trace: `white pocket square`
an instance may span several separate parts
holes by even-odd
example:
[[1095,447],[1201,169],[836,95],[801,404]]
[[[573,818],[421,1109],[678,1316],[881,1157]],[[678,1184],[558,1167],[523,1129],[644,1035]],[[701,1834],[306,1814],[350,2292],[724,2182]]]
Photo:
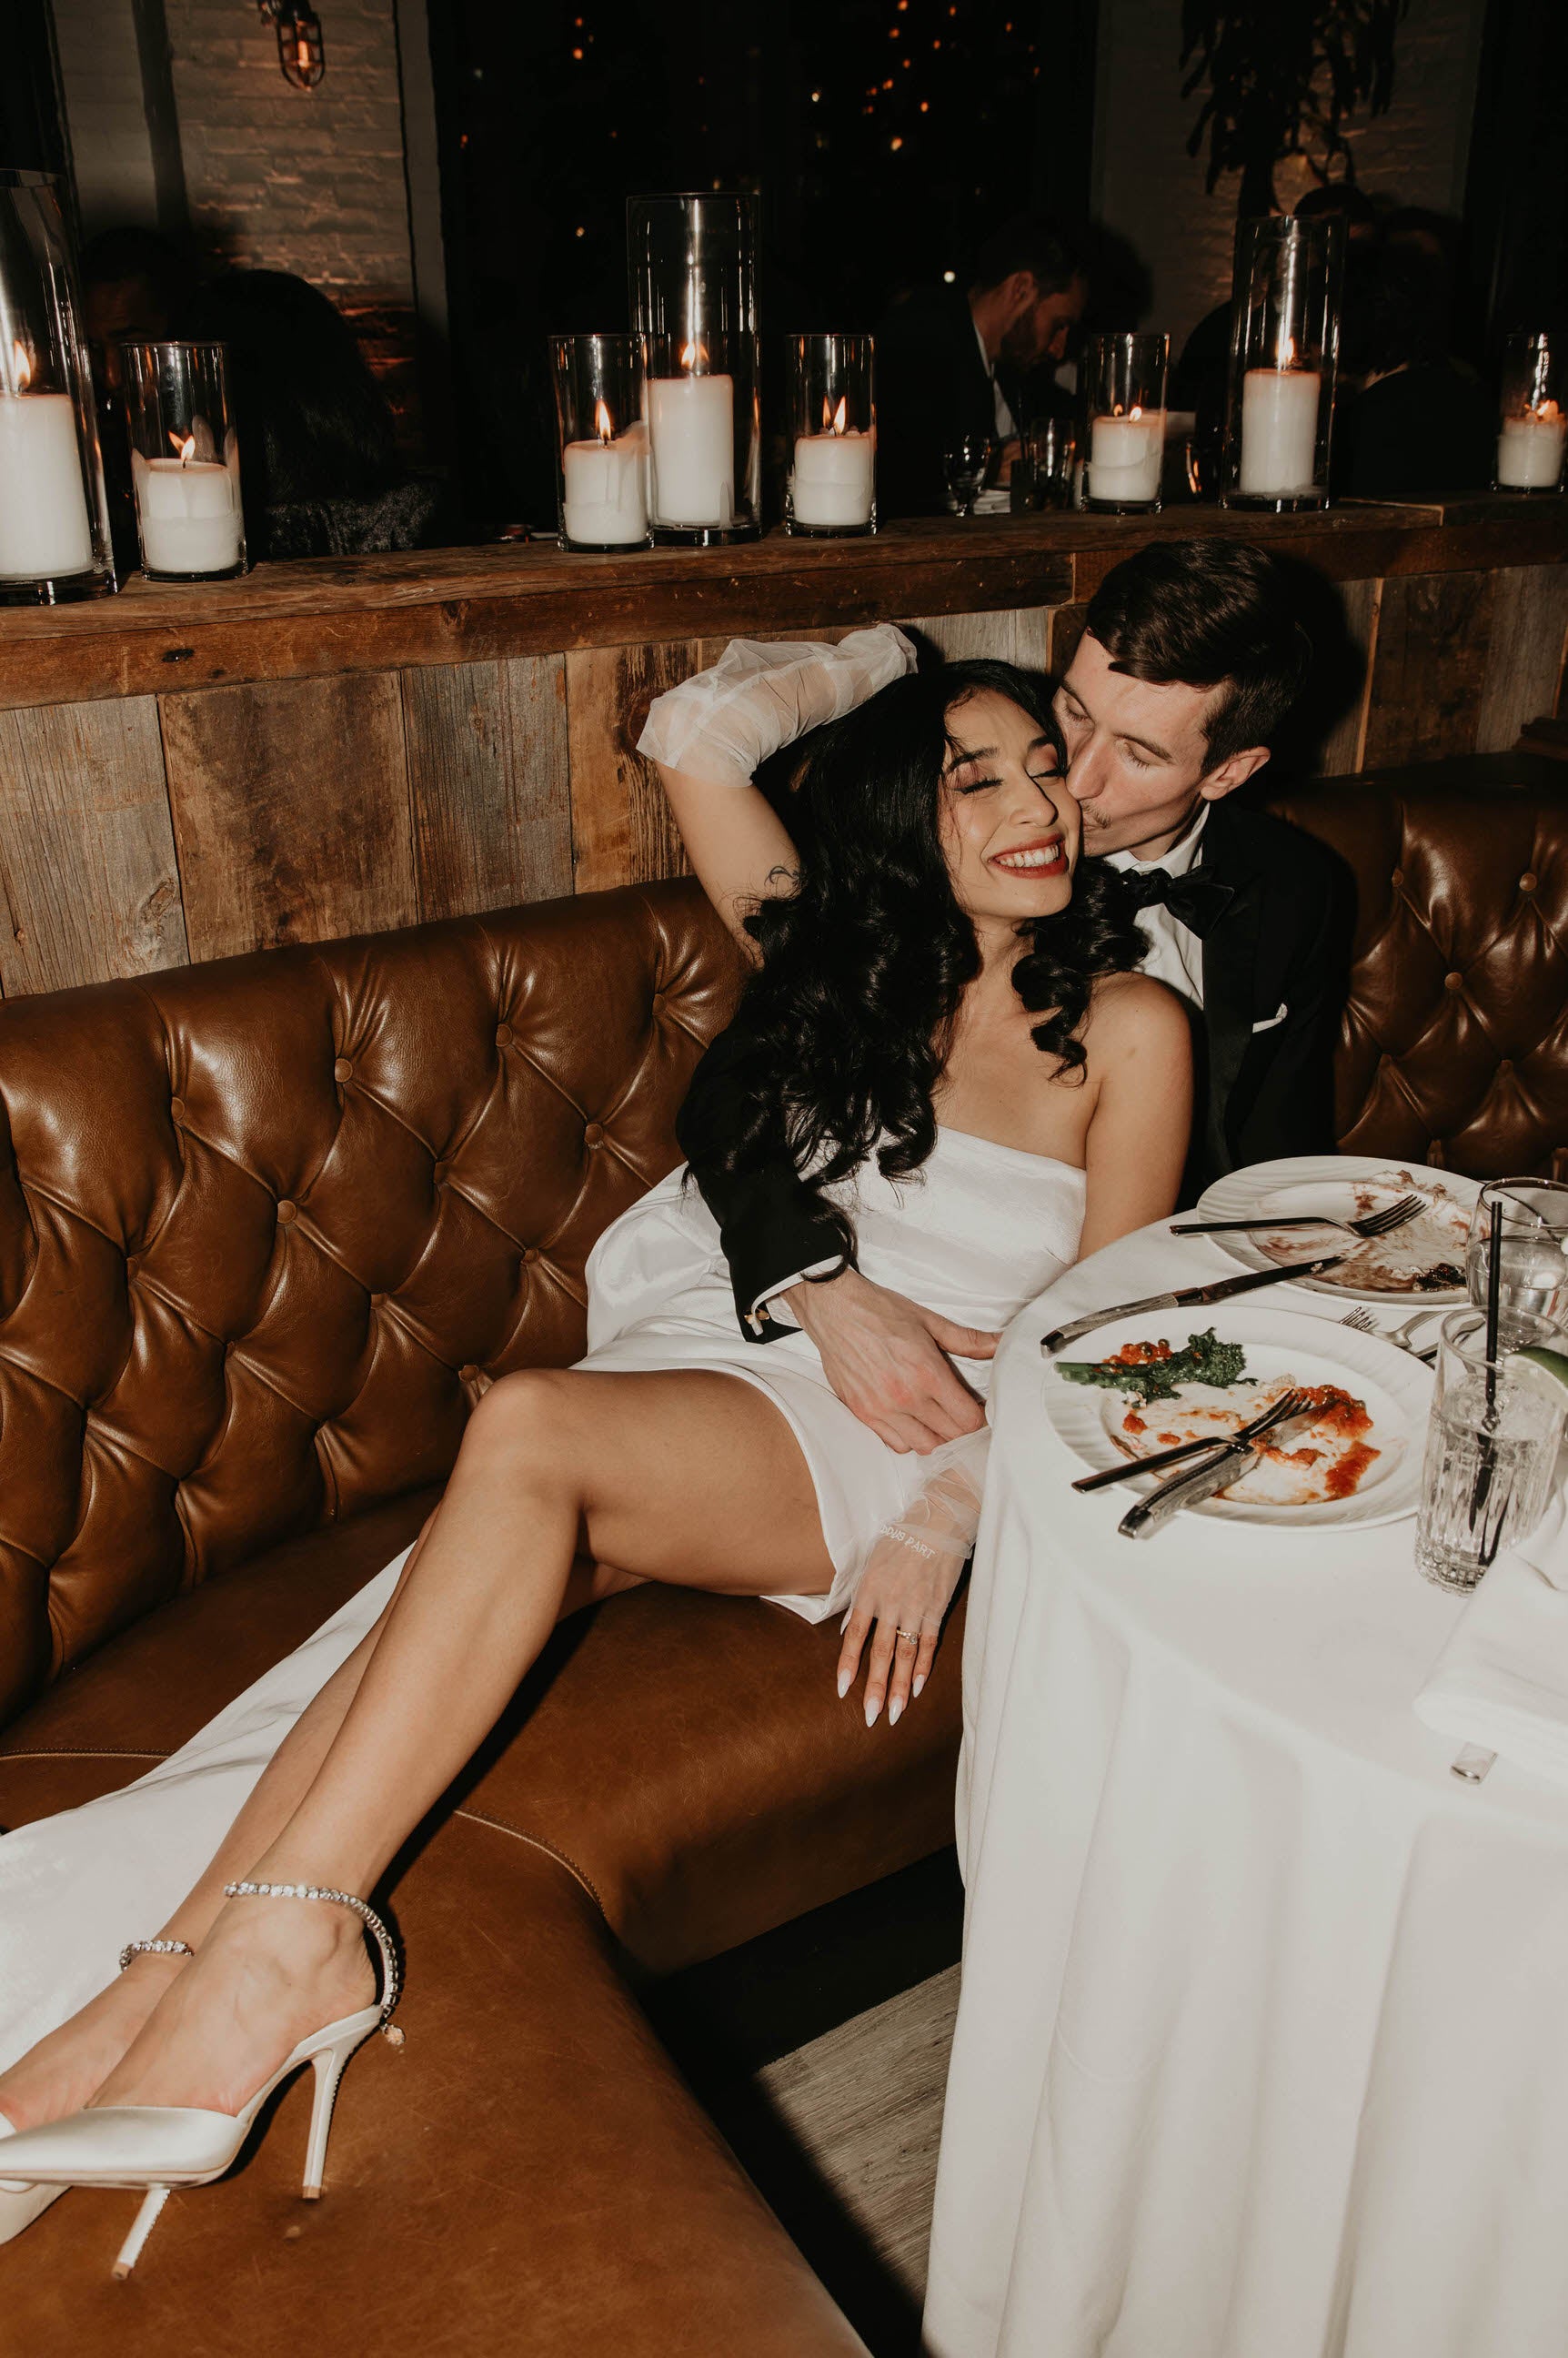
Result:
[[1289,1010],[1287,1002],[1281,1002],[1277,1011],[1272,1016],[1255,1022],[1251,1027],[1253,1036],[1274,1029],[1286,1019]]

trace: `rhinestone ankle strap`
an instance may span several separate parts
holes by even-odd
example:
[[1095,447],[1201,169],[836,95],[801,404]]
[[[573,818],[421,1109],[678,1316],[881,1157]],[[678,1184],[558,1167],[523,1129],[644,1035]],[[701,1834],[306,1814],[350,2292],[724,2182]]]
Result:
[[127,1968],[134,1956],[139,1953],[177,1954],[192,1957],[195,1952],[184,1941],[156,1938],[131,1942],[121,1951],[119,1958],[119,1969],[122,1973]]
[[359,1896],[333,1888],[296,1884],[284,1885],[241,1880],[223,1886],[225,1897],[264,1897],[329,1902],[348,1908],[359,1917],[375,1942],[380,1954],[383,1987],[378,2028],[393,2045],[403,2044],[403,2033],[390,2025],[401,1991],[401,1969],[390,1932],[381,1918]]

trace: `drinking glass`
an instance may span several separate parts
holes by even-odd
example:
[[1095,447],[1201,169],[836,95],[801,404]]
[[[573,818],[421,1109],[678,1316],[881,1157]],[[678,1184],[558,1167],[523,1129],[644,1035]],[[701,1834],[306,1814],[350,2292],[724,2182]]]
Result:
[[1466,1281],[1471,1301],[1479,1310],[1487,1306],[1489,1276],[1491,1213],[1494,1203],[1499,1206],[1502,1217],[1499,1284],[1500,1330],[1505,1340],[1512,1339],[1512,1328],[1521,1315],[1561,1327],[1568,1324],[1568,1184],[1522,1177],[1490,1180],[1482,1186],[1472,1216],[1466,1256]]
[[1545,1510],[1564,1423],[1562,1390],[1512,1356],[1527,1345],[1551,1345],[1556,1337],[1548,1322],[1520,1314],[1510,1321],[1509,1342],[1488,1362],[1484,1314],[1465,1308],[1450,1312],[1442,1322],[1436,1366],[1436,1388],[1429,1423],[1415,1541],[1416,1566],[1432,1583],[1459,1592],[1475,1588],[1501,1550],[1530,1535]]
[[1014,461],[1011,480],[1011,507],[1013,514],[1062,509],[1071,506],[1077,444],[1076,429],[1069,421],[1051,417],[1022,434],[1020,454]]
[[991,454],[991,444],[988,438],[966,437],[944,454],[945,479],[950,509],[960,516],[973,516],[978,497],[983,489]]

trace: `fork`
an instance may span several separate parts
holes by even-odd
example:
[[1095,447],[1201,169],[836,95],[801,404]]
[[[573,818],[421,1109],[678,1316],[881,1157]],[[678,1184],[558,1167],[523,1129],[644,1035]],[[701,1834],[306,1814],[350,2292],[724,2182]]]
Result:
[[1229,1449],[1241,1443],[1255,1440],[1275,1425],[1301,1412],[1311,1404],[1305,1393],[1293,1388],[1261,1413],[1232,1433],[1213,1434],[1181,1444],[1150,1455],[1142,1456],[1075,1480],[1071,1487],[1081,1493],[1088,1493],[1138,1475],[1158,1471],[1205,1452],[1217,1448]]
[[1424,1363],[1435,1358],[1437,1347],[1435,1341],[1429,1348],[1419,1347],[1410,1338],[1410,1331],[1422,1318],[1434,1314],[1431,1310],[1422,1312],[1404,1321],[1400,1326],[1390,1330],[1383,1330],[1365,1307],[1358,1305],[1338,1321],[1341,1325],[1390,1342]]
[[1415,1217],[1425,1208],[1425,1201],[1419,1194],[1410,1193],[1377,1211],[1350,1221],[1334,1219],[1325,1215],[1298,1215],[1272,1218],[1265,1217],[1171,1225],[1170,1233],[1182,1237],[1268,1228],[1272,1229],[1329,1226],[1349,1233],[1364,1240],[1377,1239]]

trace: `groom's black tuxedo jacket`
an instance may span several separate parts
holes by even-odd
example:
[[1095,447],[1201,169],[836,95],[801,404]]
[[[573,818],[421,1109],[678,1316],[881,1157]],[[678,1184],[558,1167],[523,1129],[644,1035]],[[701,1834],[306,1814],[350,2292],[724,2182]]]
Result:
[[[1203,943],[1204,1010],[1194,1017],[1196,1063],[1194,1127],[1183,1200],[1191,1202],[1213,1178],[1244,1164],[1287,1155],[1333,1151],[1331,1049],[1344,998],[1347,903],[1335,862],[1314,839],[1278,818],[1238,806],[1228,798],[1212,806],[1196,870],[1230,888],[1231,898]],[[782,1164],[736,1181],[693,1163],[694,1175],[719,1226],[743,1332],[766,1341],[789,1329],[749,1316],[753,1304],[801,1270],[839,1256],[838,1244],[792,1167]],[[741,1041],[731,1031],[719,1036],[707,1053],[705,1078],[719,1080]]]

